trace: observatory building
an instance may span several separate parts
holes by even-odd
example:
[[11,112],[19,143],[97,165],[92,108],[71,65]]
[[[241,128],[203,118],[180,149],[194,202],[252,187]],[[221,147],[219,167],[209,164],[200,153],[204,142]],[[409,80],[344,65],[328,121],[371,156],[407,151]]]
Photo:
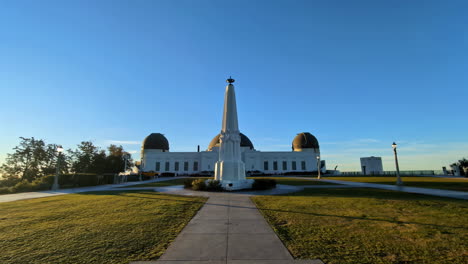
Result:
[[[307,132],[296,134],[296,136],[292,142],[292,151],[260,151],[255,149],[250,139],[242,133],[240,134],[241,138],[240,144],[242,161],[244,162],[246,171],[258,171],[270,174],[279,174],[287,172],[317,171],[317,156],[320,156],[319,144],[315,136]],[[141,150],[141,171],[170,172],[180,175],[185,175],[196,174],[202,172],[214,172],[215,164],[218,160],[219,154],[219,134],[215,136],[209,144],[206,151],[194,152],[170,152],[169,143],[165,136],[159,133],[152,133],[144,139]],[[325,161],[321,160],[321,171],[325,173]]]
[[[246,172],[262,172],[268,174],[281,174],[291,172],[310,172],[317,171],[319,161],[322,173],[326,171],[324,160],[319,160],[320,154],[319,143],[315,136],[308,132],[303,132],[296,135],[292,142],[292,151],[260,151],[255,149],[253,144],[249,138],[243,133],[235,132],[240,134],[240,142],[235,144],[240,144],[240,157]],[[191,152],[170,152],[170,147],[169,142],[163,134],[159,133],[153,133],[146,137],[143,141],[141,149],[141,162],[140,169],[143,171],[154,171],[159,173],[163,173],[167,172],[179,175],[189,175],[209,172],[215,174],[215,165],[223,155],[220,156],[220,151],[222,138],[222,133],[226,133],[224,127],[221,132],[213,138],[205,151]],[[226,88],[226,92],[230,86],[233,92],[233,79],[228,79],[229,84]],[[237,112],[235,114],[235,121],[237,121]],[[235,98],[232,104],[235,105]]]

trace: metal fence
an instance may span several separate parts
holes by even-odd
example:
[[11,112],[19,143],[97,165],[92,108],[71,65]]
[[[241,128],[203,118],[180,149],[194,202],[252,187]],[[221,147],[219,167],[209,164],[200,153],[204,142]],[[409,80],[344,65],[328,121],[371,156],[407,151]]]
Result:
[[[400,175],[405,176],[417,176],[436,175],[444,175],[443,171],[442,170],[438,171],[432,170],[415,170],[413,171],[400,171]],[[380,173],[371,173],[366,175],[371,176],[373,175],[376,176],[394,176],[396,175],[396,171],[384,171]],[[341,172],[341,175],[346,176],[359,176],[364,174],[360,171],[351,171],[349,172]]]

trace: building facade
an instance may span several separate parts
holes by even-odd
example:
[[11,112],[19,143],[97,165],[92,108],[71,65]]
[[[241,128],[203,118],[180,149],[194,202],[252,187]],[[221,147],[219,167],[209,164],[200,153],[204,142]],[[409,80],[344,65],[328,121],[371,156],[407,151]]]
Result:
[[383,168],[382,161],[381,157],[376,157],[373,156],[369,157],[360,157],[362,174],[365,175],[377,174],[378,175],[383,173]]
[[[268,174],[281,174],[291,172],[316,172],[320,161],[321,172],[326,172],[325,160],[319,160],[320,152],[319,143],[315,136],[307,132],[297,134],[292,143],[292,151],[271,151],[266,152],[255,150],[253,145],[249,138],[241,133],[241,142],[240,142],[242,157],[247,172],[251,171],[262,172]],[[189,175],[204,172],[213,173],[215,164],[219,157],[219,139],[220,135],[215,136],[205,151],[195,152],[169,152],[169,143],[165,136],[159,133],[153,133],[144,139],[141,150],[141,162],[140,169],[143,171],[154,171],[160,173],[167,172],[179,175]]]

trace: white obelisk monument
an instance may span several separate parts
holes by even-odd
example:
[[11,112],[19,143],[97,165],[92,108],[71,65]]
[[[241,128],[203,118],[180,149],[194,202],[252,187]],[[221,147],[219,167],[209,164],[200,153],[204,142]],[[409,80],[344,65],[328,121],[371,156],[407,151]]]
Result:
[[221,181],[222,186],[227,190],[232,190],[247,189],[252,186],[253,180],[247,180],[245,174],[245,165],[241,159],[240,134],[238,126],[238,122],[236,102],[234,86],[233,84],[235,80],[230,78],[226,81],[230,84],[226,86],[224,102],[224,108],[221,133],[220,139],[219,158],[215,165],[215,180]]

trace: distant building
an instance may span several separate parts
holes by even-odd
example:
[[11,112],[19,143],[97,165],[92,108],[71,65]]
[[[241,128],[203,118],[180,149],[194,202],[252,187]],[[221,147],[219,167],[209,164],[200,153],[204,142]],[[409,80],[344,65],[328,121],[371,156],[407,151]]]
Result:
[[365,175],[378,174],[382,174],[383,172],[383,168],[382,161],[381,157],[376,157],[373,156],[369,157],[360,157],[362,174]]

